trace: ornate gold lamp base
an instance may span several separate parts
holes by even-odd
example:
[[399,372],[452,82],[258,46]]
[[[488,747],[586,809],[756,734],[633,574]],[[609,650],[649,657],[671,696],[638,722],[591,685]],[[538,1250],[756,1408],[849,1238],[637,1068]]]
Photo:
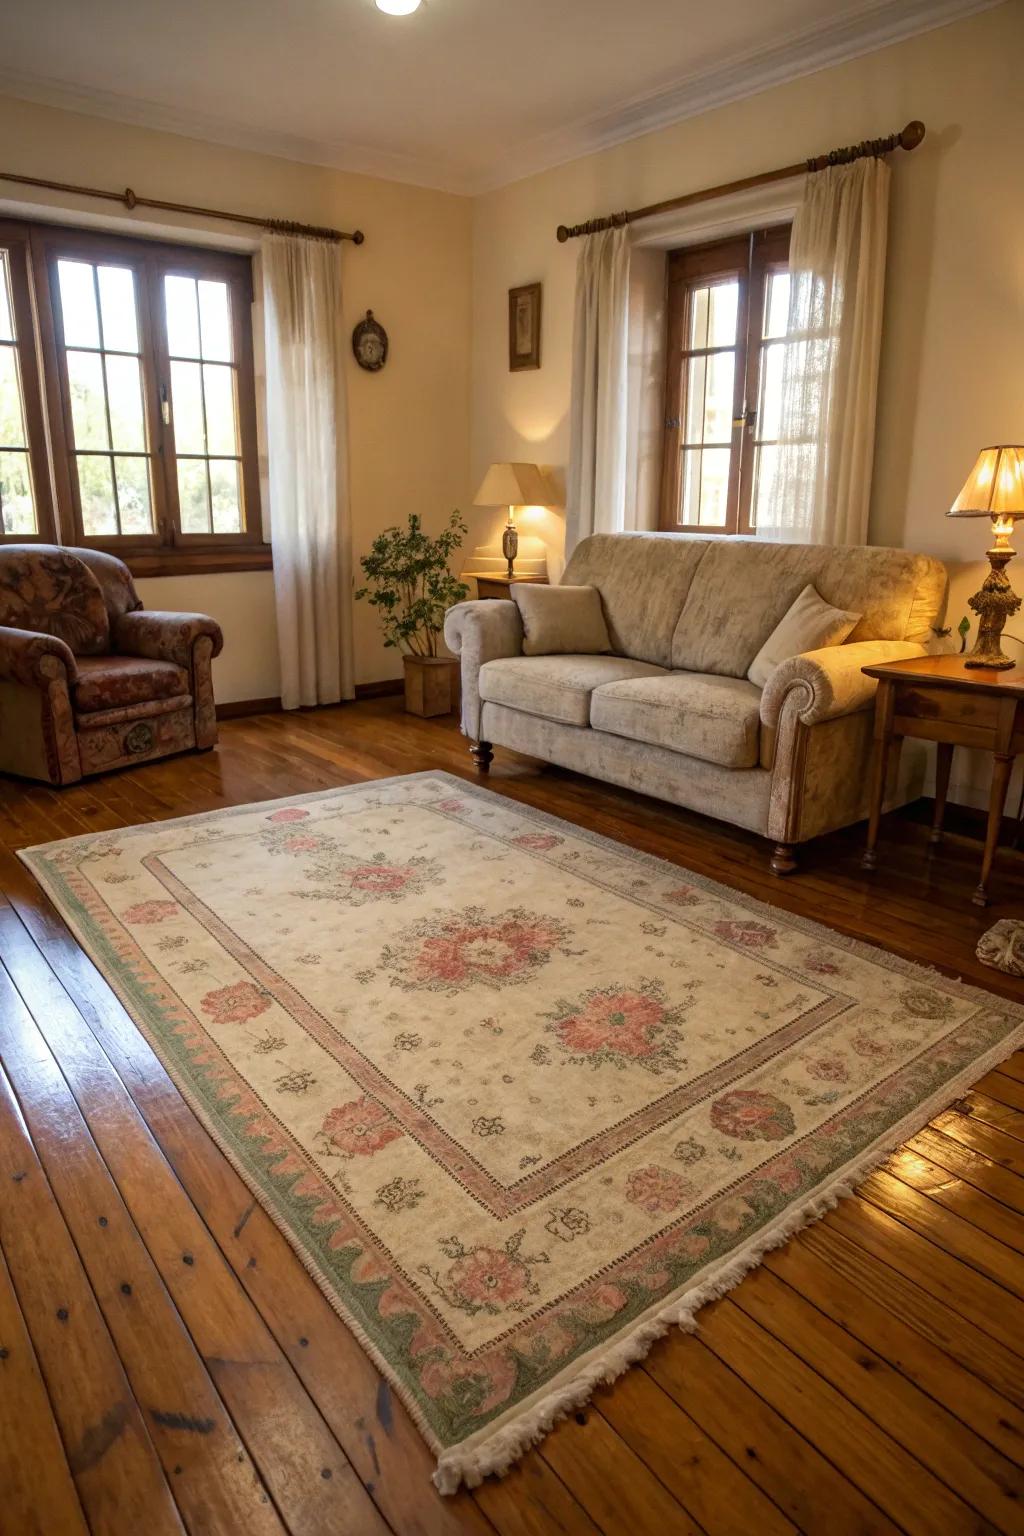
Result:
[[507,575],[510,580],[514,575],[514,561],[518,553],[518,531],[511,520],[503,531],[502,540],[502,552],[507,562]]
[[965,659],[965,667],[972,668],[1010,669],[1016,665],[1015,661],[1003,653],[1000,640],[1007,619],[1021,609],[1022,599],[1013,590],[1004,569],[1016,552],[1009,546],[1008,538],[997,530],[996,546],[987,551],[991,569],[980,590],[969,599],[968,606],[979,615],[979,629],[974,647]]

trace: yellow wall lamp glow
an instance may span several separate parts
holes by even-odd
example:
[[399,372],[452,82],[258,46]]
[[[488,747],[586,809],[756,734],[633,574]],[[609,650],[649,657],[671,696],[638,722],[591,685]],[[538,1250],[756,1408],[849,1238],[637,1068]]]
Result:
[[502,553],[507,562],[507,574],[510,579],[514,576],[514,561],[518,553],[519,537],[515,522],[515,508],[549,505],[549,491],[538,465],[527,463],[500,463],[491,465],[474,499],[474,506],[508,506],[508,522],[502,534]]

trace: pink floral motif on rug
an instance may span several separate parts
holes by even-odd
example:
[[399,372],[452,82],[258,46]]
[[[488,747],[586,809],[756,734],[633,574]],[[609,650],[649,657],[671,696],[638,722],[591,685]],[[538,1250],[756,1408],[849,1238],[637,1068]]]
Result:
[[507,1467],[557,1420],[645,1353],[668,1326],[692,1327],[700,1305],[729,1288],[769,1249],[849,1192],[857,1178],[1014,1048],[1024,1032],[1024,1009],[745,898],[724,887],[443,774],[430,773],[48,844],[21,855],[128,1009],[196,1113],[278,1223],[328,1297],[393,1384],[438,1458],[437,1485],[445,1492]]

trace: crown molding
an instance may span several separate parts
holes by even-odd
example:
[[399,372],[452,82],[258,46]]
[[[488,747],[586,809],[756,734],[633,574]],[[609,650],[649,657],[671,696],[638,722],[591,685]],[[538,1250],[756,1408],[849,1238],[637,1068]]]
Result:
[[691,74],[664,89],[635,98],[515,147],[483,171],[445,159],[431,159],[350,143],[339,143],[272,131],[173,106],[0,69],[0,93],[39,104],[289,160],[466,196],[479,195],[690,118],[1003,4],[1007,0],[876,0],[854,14],[794,33],[767,48],[755,49],[715,68]]
[[273,157],[463,195],[473,193],[472,176],[447,160],[428,159],[351,143],[335,143],[257,128],[211,115],[110,92],[24,74],[0,67],[0,94],[51,107]]
[[603,150],[786,83],[1001,5],[1006,0],[877,0],[863,11],[795,33],[768,48],[756,49],[712,70],[697,72],[660,91],[637,98],[514,148],[472,187],[475,194],[497,190],[513,182]]

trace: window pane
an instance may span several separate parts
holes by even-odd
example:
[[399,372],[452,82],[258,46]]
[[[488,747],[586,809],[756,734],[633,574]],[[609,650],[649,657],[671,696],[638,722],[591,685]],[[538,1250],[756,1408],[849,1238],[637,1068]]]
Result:
[[13,346],[0,346],[0,447],[22,447],[26,445],[22,397],[18,369],[17,353]]
[[775,485],[779,462],[779,448],[770,446],[758,446],[755,452],[754,481],[750,518],[752,527],[771,526],[773,519],[771,510],[775,502]]
[[105,456],[78,456],[76,460],[78,475],[84,532],[88,537],[118,533],[118,527],[111,472],[111,461]]
[[707,358],[703,356],[688,358],[685,395],[686,399],[686,411],[684,429],[684,442],[689,443],[699,443],[702,439],[702,432],[704,417],[704,401],[707,367]]
[[710,290],[706,285],[692,290],[690,298],[690,327],[688,343],[688,349],[702,349],[707,346],[708,328],[710,305]]
[[684,452],[681,522],[692,525],[710,527],[723,527],[726,521],[731,450],[726,448],[688,450]]
[[777,440],[781,435],[782,379],[786,342],[775,342],[764,347],[761,353],[760,401],[757,425],[757,438],[762,439]]
[[182,454],[205,454],[206,448],[200,367],[199,363],[171,362],[173,419],[176,451]]
[[209,492],[205,460],[178,460],[177,467],[181,530],[186,533],[207,533],[211,531]]
[[113,355],[106,358],[106,372],[113,448],[125,451],[145,451],[146,443],[139,362],[134,358]]
[[198,296],[201,326],[202,355],[205,360],[227,362],[232,361],[229,291],[227,283],[200,279],[198,283]]
[[242,523],[238,479],[238,466],[235,460],[210,460],[210,482],[212,494],[212,511],[213,531],[219,533],[238,533],[242,531]]
[[727,444],[731,441],[734,392],[735,355],[732,351],[714,354],[708,357],[707,384],[705,395],[704,425],[703,440],[707,442]]
[[102,266],[98,268],[103,343],[104,349],[135,352],[139,351],[134,275],[129,268]]
[[764,338],[785,336],[787,328],[790,292],[790,275],[788,271],[772,272],[768,278],[765,305]]
[[29,458],[27,452],[9,452],[0,452],[0,508],[2,512],[3,530],[6,534],[35,534],[38,530],[32,486]]
[[15,339],[10,283],[9,258],[6,251],[0,251],[0,340],[11,340]]
[[203,364],[205,396],[207,439],[208,451],[212,454],[236,454],[238,450],[235,413],[233,369],[227,366]]
[[76,449],[105,449],[110,447],[107,428],[102,360],[98,354],[94,353],[68,351],[66,355],[70,389],[72,418]]
[[149,483],[148,460],[143,457],[120,457],[115,458],[115,467],[122,534],[147,534],[153,531]]
[[168,349],[171,355],[198,359],[200,354],[198,314],[195,279],[178,276],[166,275],[164,282]]
[[91,264],[67,260],[59,260],[58,268],[61,309],[65,345],[69,347],[100,347],[100,337],[95,298],[93,268]]
[[708,346],[733,346],[736,342],[739,284],[736,280],[715,284],[710,291],[710,317],[708,329]]

